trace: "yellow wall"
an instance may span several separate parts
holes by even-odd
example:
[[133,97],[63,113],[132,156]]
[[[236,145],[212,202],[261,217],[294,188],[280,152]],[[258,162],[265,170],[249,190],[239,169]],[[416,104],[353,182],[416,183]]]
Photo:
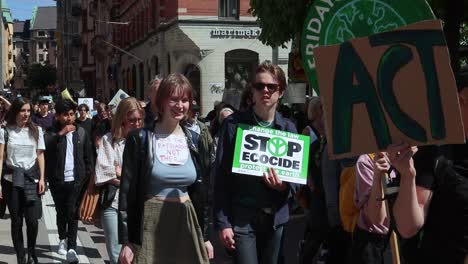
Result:
[[[2,64],[4,68],[4,79],[5,83],[9,83],[13,78],[13,68],[14,64],[13,57],[13,25],[12,23],[8,23],[6,29],[5,26],[2,30],[3,38],[3,44],[2,51],[3,53]],[[11,56],[8,55],[11,54]]]

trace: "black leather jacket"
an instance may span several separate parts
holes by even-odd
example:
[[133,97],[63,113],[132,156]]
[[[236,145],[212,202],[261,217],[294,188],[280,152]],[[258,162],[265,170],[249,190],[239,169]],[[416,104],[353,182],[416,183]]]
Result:
[[[119,243],[122,244],[130,243],[140,245],[142,242],[144,205],[145,201],[149,199],[147,190],[153,165],[152,140],[153,133],[151,129],[144,128],[131,131],[127,138],[123,158],[122,174],[119,197]],[[194,184],[188,187],[188,193],[196,211],[198,222],[202,230],[205,242],[208,239],[209,210],[208,197],[208,168],[202,164],[198,150],[192,141],[192,137],[191,133],[188,129],[183,128],[194,164],[197,172],[197,178]]]

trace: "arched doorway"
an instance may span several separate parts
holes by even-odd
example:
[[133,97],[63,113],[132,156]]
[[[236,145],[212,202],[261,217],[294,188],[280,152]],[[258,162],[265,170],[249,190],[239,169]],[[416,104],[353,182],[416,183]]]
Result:
[[131,96],[135,96],[136,89],[137,83],[137,74],[136,67],[137,66],[133,65],[132,70],[132,77],[131,88],[129,90],[129,95]]
[[242,49],[237,49],[225,53],[225,81],[226,79],[225,88],[228,89],[234,89],[242,91],[246,88],[248,83],[252,81],[252,79],[255,74],[255,70],[259,63],[259,57],[258,53],[250,50]]
[[154,68],[154,74],[151,78],[151,79],[155,77],[156,75],[160,74],[159,64],[159,60],[157,56],[153,56],[152,60],[152,64]]
[[141,100],[142,99],[143,99],[145,83],[144,74],[144,68],[143,63],[140,63],[139,66],[139,83],[138,90],[136,93],[137,98]]
[[184,71],[184,75],[185,75],[192,85],[193,89],[195,93],[194,98],[198,104],[198,105],[202,106],[201,97],[201,75],[199,67],[193,64],[189,64],[185,69]]

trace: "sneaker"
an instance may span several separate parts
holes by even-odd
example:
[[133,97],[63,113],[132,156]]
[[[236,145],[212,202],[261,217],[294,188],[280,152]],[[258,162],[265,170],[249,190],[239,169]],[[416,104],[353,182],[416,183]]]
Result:
[[64,240],[60,240],[58,247],[58,254],[62,255],[66,255],[67,253],[67,243],[66,239],[62,239]]
[[72,249],[69,249],[66,255],[66,259],[68,263],[79,263],[79,261],[76,251]]

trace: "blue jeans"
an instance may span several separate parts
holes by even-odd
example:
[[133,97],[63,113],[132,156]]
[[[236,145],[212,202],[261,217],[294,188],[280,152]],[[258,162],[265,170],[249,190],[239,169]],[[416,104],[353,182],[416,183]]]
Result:
[[103,210],[101,216],[101,220],[103,228],[105,234],[106,246],[110,261],[111,264],[117,264],[119,255],[121,248],[121,246],[118,241],[118,211],[114,208],[110,207]]
[[234,237],[236,250],[235,251],[235,264],[277,264],[280,251],[283,232],[283,226],[273,227],[273,215],[267,214],[260,210],[252,214],[252,211],[246,208],[238,208],[234,209],[236,212],[237,210],[233,225]]

